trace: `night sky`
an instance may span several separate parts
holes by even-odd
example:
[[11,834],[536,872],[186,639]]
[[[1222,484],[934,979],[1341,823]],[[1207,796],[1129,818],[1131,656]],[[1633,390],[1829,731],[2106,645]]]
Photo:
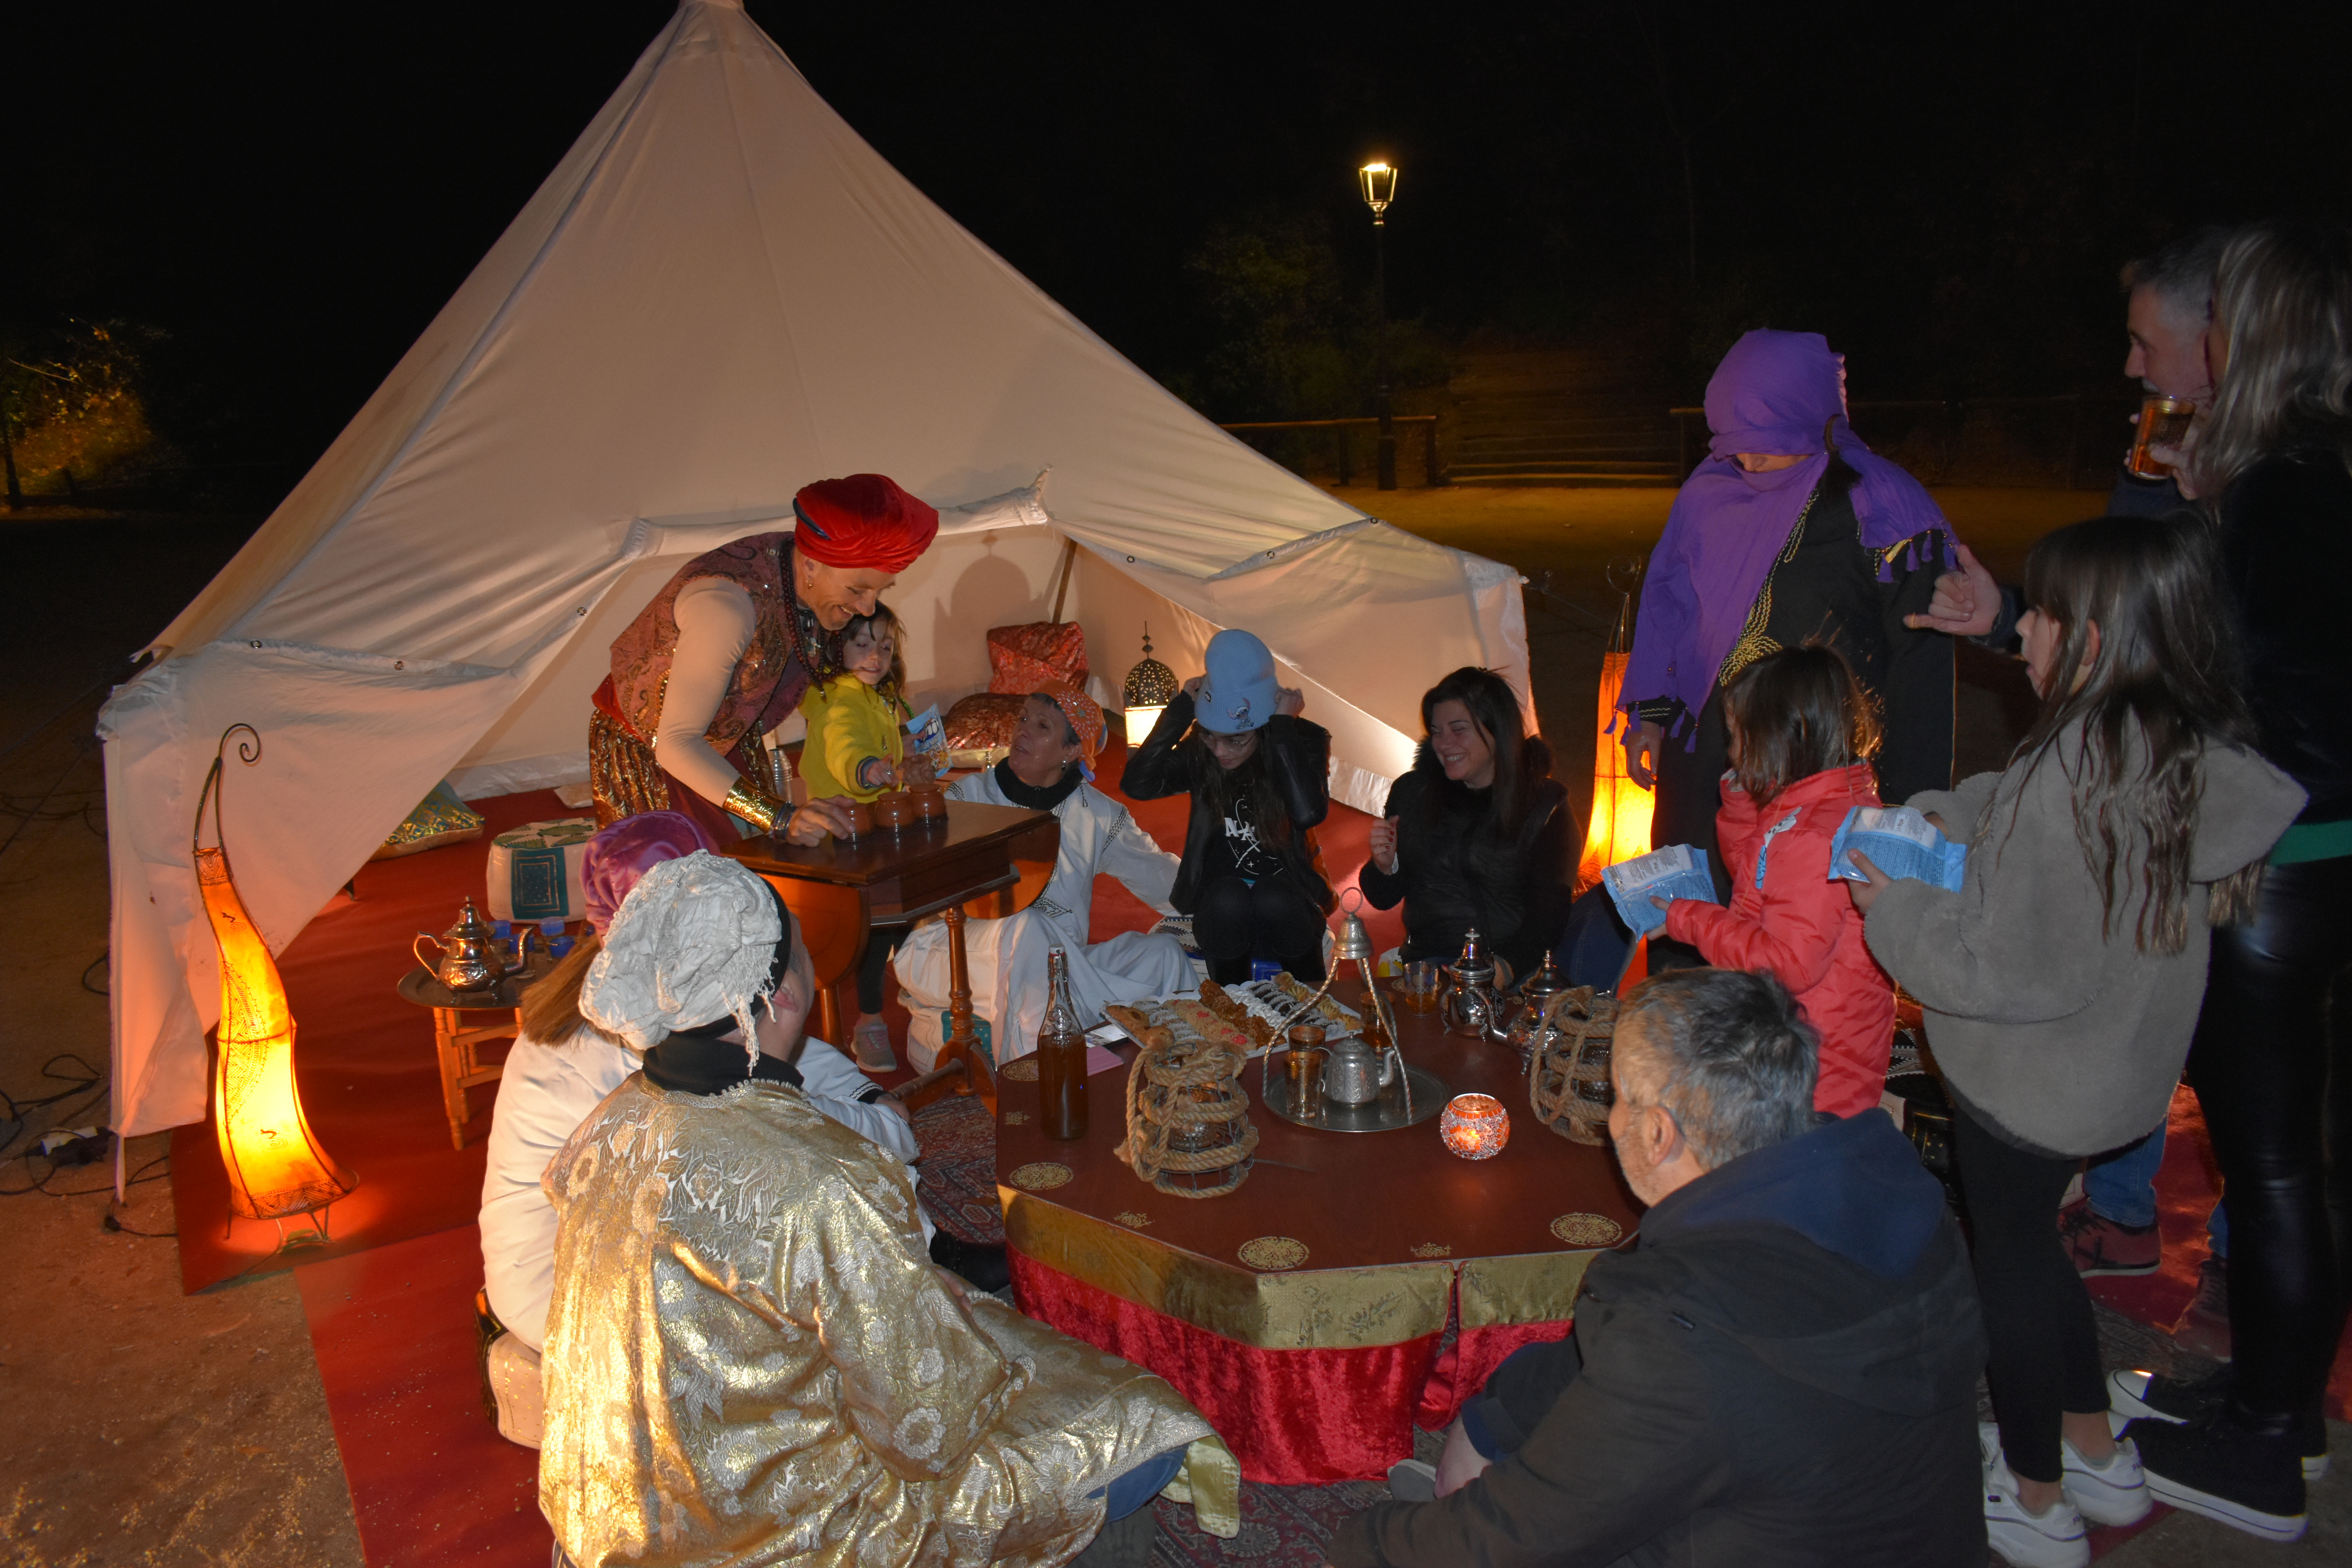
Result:
[[[1351,172],[1368,153],[1390,153],[1405,172],[1391,233],[1391,306],[1438,342],[1638,341],[1686,396],[1733,334],[1757,323],[1823,330],[1853,358],[1858,397],[2121,390],[2117,263],[2184,226],[2273,213],[2347,213],[2342,79],[2352,7],[2021,5],[1721,7],[1638,5],[818,6],[753,2],[750,11],[853,125],[954,216],[1154,374],[1181,375],[1211,346],[1189,256],[1212,231],[1290,226],[1326,235],[1350,289],[1369,280],[1370,238]],[[264,5],[21,7],[8,25],[9,229],[0,247],[0,330],[35,337],[66,317],[131,321],[166,334],[148,353],[158,426],[203,461],[299,471],[349,417],[519,208],[671,13],[665,0],[529,5],[479,1],[371,8]]]

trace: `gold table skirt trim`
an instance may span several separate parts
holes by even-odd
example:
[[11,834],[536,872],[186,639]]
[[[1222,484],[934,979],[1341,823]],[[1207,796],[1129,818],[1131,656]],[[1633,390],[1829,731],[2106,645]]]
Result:
[[1008,1245],[1024,1256],[1111,1295],[1256,1349],[1360,1349],[1401,1343],[1443,1331],[1457,1277],[1464,1328],[1568,1319],[1585,1269],[1599,1249],[1486,1258],[1404,1263],[1346,1269],[1307,1269],[1265,1274],[1174,1248],[1118,1226],[999,1184]]

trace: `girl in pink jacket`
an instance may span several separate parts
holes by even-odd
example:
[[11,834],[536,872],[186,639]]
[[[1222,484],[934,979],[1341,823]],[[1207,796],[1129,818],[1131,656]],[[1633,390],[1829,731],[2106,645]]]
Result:
[[1815,1109],[1843,1117],[1874,1107],[1882,1099],[1894,1028],[1893,984],[1864,945],[1863,923],[1843,882],[1828,879],[1832,840],[1852,807],[1881,805],[1869,760],[1878,740],[1874,717],[1843,658],[1827,647],[1805,647],[1775,651],[1753,662],[1727,687],[1725,707],[1732,768],[1723,775],[1717,833],[1733,892],[1728,907],[1684,899],[1667,904],[1666,936],[1695,946],[1712,966],[1770,973],[1792,992],[1821,1037]]

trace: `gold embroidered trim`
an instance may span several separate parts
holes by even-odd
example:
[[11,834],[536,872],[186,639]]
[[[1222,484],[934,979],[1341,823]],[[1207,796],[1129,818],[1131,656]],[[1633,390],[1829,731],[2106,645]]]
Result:
[[1038,1078],[1038,1066],[1033,1056],[1017,1059],[1007,1064],[999,1069],[998,1076],[1000,1079],[1026,1082],[1036,1081]]
[[1451,1257],[1451,1247],[1434,1243],[1423,1243],[1413,1246],[1410,1250],[1412,1256],[1421,1258],[1436,1258]]
[[1778,642],[1767,635],[1773,602],[1773,577],[1780,566],[1791,562],[1802,541],[1807,521],[1821,492],[1818,487],[1808,499],[1751,609],[1739,637],[1719,668],[1716,680],[1718,689],[1726,686],[1748,666],[1781,647]]
[[1581,1280],[1597,1250],[1580,1250],[1465,1260],[1460,1267],[1457,1283],[1460,1323],[1465,1328],[1552,1321],[1570,1319]]
[[1114,1216],[1117,1223],[1136,1229],[1147,1228],[1151,1223],[1150,1215],[1139,1211],[1124,1211]]
[[1570,1213],[1556,1217],[1549,1228],[1558,1239],[1572,1247],[1595,1248],[1614,1246],[1623,1236],[1622,1227],[1616,1222],[1602,1215],[1588,1213]]
[[1270,1236],[1254,1238],[1242,1244],[1236,1251],[1241,1262],[1262,1271],[1278,1271],[1295,1269],[1306,1261],[1309,1255],[1307,1247],[1293,1238]]
[[625,816],[671,808],[667,782],[651,748],[636,739],[625,726],[601,710],[592,710],[589,739],[591,785],[599,827],[608,826]]
[[1027,1113],[1018,1110],[1009,1110],[1004,1113],[1002,1120],[1004,1125],[1014,1126],[1025,1124],[1028,1120]]
[[1031,1191],[1051,1190],[1066,1184],[1074,1178],[1074,1173],[1066,1165],[1050,1162],[1032,1162],[1016,1168],[1007,1179],[1014,1185]]

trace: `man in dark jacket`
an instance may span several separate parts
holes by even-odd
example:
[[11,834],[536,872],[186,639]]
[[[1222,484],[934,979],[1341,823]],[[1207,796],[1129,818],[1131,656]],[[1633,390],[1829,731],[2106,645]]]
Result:
[[1617,1025],[1611,1131],[1629,1185],[1650,1207],[1636,1250],[1598,1258],[1585,1277],[1570,1339],[1517,1352],[1462,1409],[1438,1470],[1434,1501],[1381,1503],[1340,1527],[1330,1554],[1339,1568],[1538,1563],[1981,1564],[1987,1560],[1973,1391],[1986,1352],[1965,1253],[1938,1187],[1889,1120],[1875,1111],[1817,1124],[1811,1110],[1816,1043],[1788,993],[1766,974],[1683,969],[1630,992]]

